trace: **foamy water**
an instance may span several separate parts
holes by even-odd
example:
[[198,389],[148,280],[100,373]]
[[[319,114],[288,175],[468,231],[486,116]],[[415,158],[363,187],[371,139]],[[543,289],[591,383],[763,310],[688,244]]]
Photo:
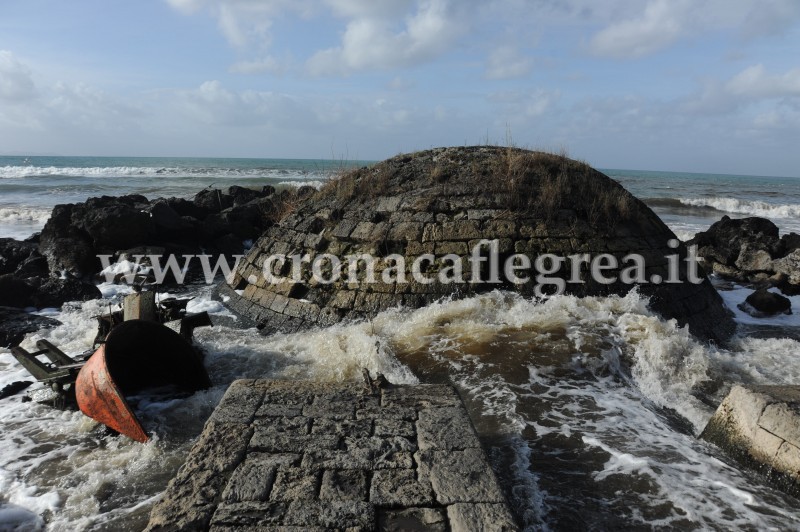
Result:
[[[451,381],[460,389],[506,488],[530,529],[579,527],[590,522],[612,528],[637,522],[647,527],[787,529],[800,517],[793,501],[730,463],[716,448],[694,438],[714,411],[697,394],[712,379],[725,382],[714,394],[718,401],[733,382],[790,383],[800,380],[800,363],[791,361],[800,344],[786,339],[742,339],[730,350],[710,348],[694,341],[685,330],[652,314],[638,294],[608,298],[557,297],[540,303],[502,292],[436,304],[423,309],[386,311],[370,321],[295,334],[263,337],[255,330],[239,330],[230,316],[204,289],[190,307],[214,312],[215,327],[196,330],[196,340],[204,350],[213,388],[185,399],[133,398],[146,428],[158,436],[145,445],[109,435],[79,412],[62,412],[14,398],[0,400],[0,482],[2,527],[103,530],[134,529],[144,524],[154,500],[178,468],[195,437],[228,384],[236,378],[312,379],[322,381],[358,381],[363,367],[385,374],[391,382]],[[71,305],[56,316],[64,325],[29,336],[22,345],[31,350],[37,338],[47,338],[70,354],[88,350],[95,335],[95,316],[114,302],[107,300]],[[5,350],[0,351],[0,386],[28,377]]]

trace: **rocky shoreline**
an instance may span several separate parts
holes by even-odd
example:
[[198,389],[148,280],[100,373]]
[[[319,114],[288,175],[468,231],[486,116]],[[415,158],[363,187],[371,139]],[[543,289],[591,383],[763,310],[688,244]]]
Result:
[[[101,294],[96,285],[103,266],[97,256],[108,255],[111,263],[139,254],[174,255],[180,259],[187,255],[208,254],[214,262],[219,257],[228,258],[244,252],[247,241],[252,241],[279,220],[291,206],[316,191],[311,187],[279,190],[267,185],[258,190],[235,186],[224,190],[204,188],[190,200],[181,198],[160,198],[149,200],[141,195],[95,197],[81,203],[57,205],[42,231],[23,241],[7,238],[0,240],[0,346],[16,345],[25,334],[58,322],[26,313],[21,309],[59,307],[69,301],[83,301],[100,298]],[[189,272],[189,279],[200,274],[196,269]],[[175,281],[167,277],[166,285]]]
[[[82,203],[57,205],[42,231],[23,241],[0,238],[0,343],[10,347],[26,333],[56,323],[19,309],[57,307],[68,301],[83,301],[102,297],[96,285],[103,266],[97,256],[106,255],[112,263],[140,254],[182,257],[203,253],[215,260],[245,253],[250,242],[257,242],[241,263],[233,282],[222,290],[233,310],[268,331],[287,330],[367,317],[397,304],[421,306],[448,295],[466,296],[484,289],[511,289],[530,295],[531,286],[498,285],[476,286],[411,285],[400,292],[378,284],[361,291],[345,284],[328,285],[287,283],[269,286],[250,282],[269,253],[292,251],[298,253],[401,253],[410,260],[424,253],[465,253],[469,245],[484,239],[497,239],[501,255],[518,251],[529,255],[606,252],[619,257],[636,251],[649,260],[647,273],[667,277],[666,256],[676,251],[683,262],[688,250],[682,244],[675,251],[665,245],[674,235],[649,208],[605,176],[585,166],[553,155],[489,147],[439,149],[400,156],[369,168],[357,169],[321,191],[308,186],[277,191],[269,185],[257,190],[237,186],[201,190],[192,198],[147,198],[141,195],[93,197]],[[791,311],[788,300],[765,289],[777,288],[786,295],[800,294],[800,234],[781,235],[773,222],[762,218],[732,219],[726,216],[686,244],[695,245],[704,270],[757,289],[743,310],[760,317]],[[734,326],[710,283],[638,286],[659,313],[689,326],[698,338],[724,342]],[[567,293],[582,295],[625,294],[631,285],[586,283],[567,287]],[[513,181],[532,180],[534,191]],[[200,277],[195,263],[187,278]],[[491,181],[503,181],[499,188],[486,188]],[[164,283],[174,285],[174,279],[168,275]]]

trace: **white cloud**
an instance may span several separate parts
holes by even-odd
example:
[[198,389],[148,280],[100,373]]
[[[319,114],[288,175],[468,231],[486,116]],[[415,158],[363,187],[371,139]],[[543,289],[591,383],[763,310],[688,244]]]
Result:
[[[662,50],[682,39],[691,39],[719,30],[733,30],[741,36],[747,38],[770,36],[781,33],[794,24],[800,17],[800,3],[796,0],[706,0],[699,2],[688,0],[649,0],[645,3],[639,0],[618,0],[602,6],[617,18],[610,19],[599,11],[588,8],[584,10],[592,21],[606,25],[590,40],[590,50],[594,55],[616,58],[639,58]],[[571,0],[575,10],[587,0]]]
[[19,101],[31,99],[36,95],[36,89],[32,78],[30,69],[18,61],[10,51],[0,50],[0,99],[11,101]]
[[523,77],[530,73],[533,63],[531,58],[520,54],[516,48],[511,46],[502,46],[492,51],[488,58],[485,75],[489,79],[510,79]]
[[761,63],[747,68],[728,81],[725,86],[726,90],[732,94],[739,96],[762,98],[770,98],[792,96],[800,96],[800,68],[796,68],[781,74],[769,74]]
[[268,56],[263,58],[247,61],[239,61],[235,63],[230,67],[229,71],[234,73],[249,74],[257,74],[266,72],[277,73],[282,73],[285,69],[283,64],[272,56]]
[[595,35],[591,42],[592,52],[598,55],[621,58],[628,57],[640,57],[661,49],[677,40],[687,28],[685,17],[692,4],[687,0],[651,0],[645,7],[643,12],[634,17],[612,24]]
[[[448,0],[420,0],[414,3],[415,10],[406,16],[401,28],[397,29],[396,14],[394,10],[367,10],[367,15],[354,15],[348,22],[339,46],[320,51],[313,55],[306,64],[313,75],[345,74],[369,68],[384,69],[407,66],[436,57],[447,51],[468,28],[467,22],[460,11]],[[350,6],[359,3],[355,0],[337,3]],[[348,9],[342,13],[351,13]]]

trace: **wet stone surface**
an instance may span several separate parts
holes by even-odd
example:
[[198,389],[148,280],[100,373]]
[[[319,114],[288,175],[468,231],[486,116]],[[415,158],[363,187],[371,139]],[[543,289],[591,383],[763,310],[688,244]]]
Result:
[[393,386],[371,396],[361,385],[282,381],[242,380],[233,383],[210,419],[186,461],[153,510],[147,530],[347,530],[351,531],[392,530],[517,530],[517,526],[458,394],[448,385]]

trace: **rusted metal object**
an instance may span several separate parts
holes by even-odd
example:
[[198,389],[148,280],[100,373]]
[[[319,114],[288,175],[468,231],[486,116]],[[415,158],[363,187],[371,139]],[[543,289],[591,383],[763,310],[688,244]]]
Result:
[[88,360],[79,373],[75,384],[76,390],[76,398],[78,406],[84,414],[116,431],[139,442],[145,443],[150,439],[109,373],[105,355],[105,345],[102,345]]
[[181,335],[158,323],[144,320],[130,320],[117,325],[109,334],[105,342],[89,359],[79,372],[75,384],[75,392],[78,406],[84,414],[137,441],[146,442],[149,438],[124,396],[149,388],[173,386],[180,392],[193,392],[210,387],[210,380],[198,352]]

